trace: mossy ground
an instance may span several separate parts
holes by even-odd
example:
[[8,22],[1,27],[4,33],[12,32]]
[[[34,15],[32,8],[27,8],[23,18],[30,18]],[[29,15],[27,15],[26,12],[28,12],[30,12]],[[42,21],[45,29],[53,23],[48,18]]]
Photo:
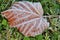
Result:
[[59,19],[60,11],[60,0],[39,0],[41,1],[37,0],[29,0],[27,1],[37,2],[35,1],[41,2],[42,5],[44,10],[44,17],[45,15],[50,24],[49,28],[43,32],[43,34],[38,35],[35,37],[26,37],[20,33],[17,29],[18,28],[10,28],[7,21],[3,16],[2,18],[1,12],[8,9],[11,5],[12,4],[16,1],[20,1],[18,0],[0,0],[0,40],[60,40],[60,17]]

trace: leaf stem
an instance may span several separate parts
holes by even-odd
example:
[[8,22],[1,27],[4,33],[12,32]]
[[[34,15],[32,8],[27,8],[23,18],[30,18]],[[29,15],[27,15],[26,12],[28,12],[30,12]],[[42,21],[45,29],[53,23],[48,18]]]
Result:
[[45,18],[60,18],[60,15],[50,15],[48,16],[42,16]]

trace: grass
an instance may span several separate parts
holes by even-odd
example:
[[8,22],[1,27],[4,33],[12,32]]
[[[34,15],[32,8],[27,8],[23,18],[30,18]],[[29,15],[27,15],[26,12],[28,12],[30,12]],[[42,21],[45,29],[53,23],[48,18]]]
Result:
[[[43,34],[41,34],[34,37],[27,37],[23,35],[17,30],[17,28],[10,28],[7,21],[4,17],[2,17],[1,12],[8,9],[13,4],[13,2],[15,2],[15,0],[0,0],[0,40],[60,40],[60,18],[59,18],[59,15],[60,15],[60,0],[41,0],[39,2],[41,2],[42,5],[44,10],[44,17],[47,18],[48,21],[49,21],[50,25],[48,29],[44,31]],[[28,1],[36,2],[37,0],[28,0]],[[17,1],[17,0],[16,0]]]

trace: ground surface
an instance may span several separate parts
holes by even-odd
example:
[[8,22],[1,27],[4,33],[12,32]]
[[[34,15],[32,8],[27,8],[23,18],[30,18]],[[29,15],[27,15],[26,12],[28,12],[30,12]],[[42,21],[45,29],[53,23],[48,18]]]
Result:
[[[43,34],[38,35],[35,37],[26,37],[19,32],[16,28],[10,28],[6,19],[1,16],[1,12],[8,9],[11,5],[12,4],[16,1],[14,0],[0,0],[0,40],[60,40],[60,17],[59,19],[60,11],[60,0],[40,0],[39,3],[40,1],[42,5],[44,10],[44,17],[45,15],[47,19],[50,23],[50,27],[46,30],[45,30]],[[36,0],[27,0],[29,1],[36,2]],[[18,1],[20,0],[15,0]],[[38,1],[39,0],[37,0],[37,1]]]

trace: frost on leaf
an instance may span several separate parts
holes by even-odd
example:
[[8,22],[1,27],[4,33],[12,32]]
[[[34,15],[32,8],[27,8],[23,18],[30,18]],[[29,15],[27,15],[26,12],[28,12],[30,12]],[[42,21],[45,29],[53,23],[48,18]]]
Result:
[[2,16],[3,16],[7,19],[10,26],[11,27],[17,27],[17,28],[23,35],[28,36],[34,36],[40,34],[46,29],[48,28],[49,24],[46,19],[45,19],[41,16],[43,16],[43,10],[41,5],[38,1],[37,3],[27,2],[23,1],[25,2],[15,2],[11,7],[11,8],[3,12],[2,11]]

